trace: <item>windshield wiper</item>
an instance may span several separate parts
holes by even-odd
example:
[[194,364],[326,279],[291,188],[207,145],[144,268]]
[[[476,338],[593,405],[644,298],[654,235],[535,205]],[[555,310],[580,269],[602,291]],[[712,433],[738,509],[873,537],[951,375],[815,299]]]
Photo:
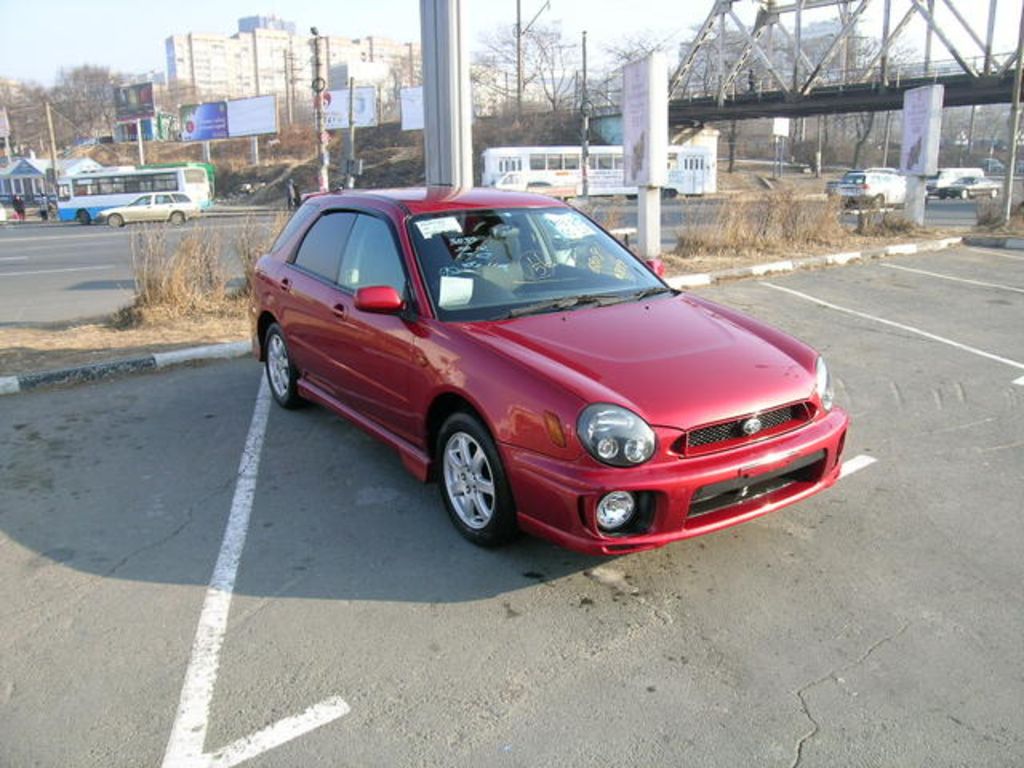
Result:
[[665,286],[659,285],[650,287],[629,295],[629,298],[633,300],[641,300],[656,295],[667,293],[676,294],[676,291]]
[[586,306],[605,306],[631,300],[635,297],[630,294],[583,294],[575,296],[567,296],[556,299],[514,308],[509,311],[506,317],[511,318],[532,314],[555,311],[561,311]]

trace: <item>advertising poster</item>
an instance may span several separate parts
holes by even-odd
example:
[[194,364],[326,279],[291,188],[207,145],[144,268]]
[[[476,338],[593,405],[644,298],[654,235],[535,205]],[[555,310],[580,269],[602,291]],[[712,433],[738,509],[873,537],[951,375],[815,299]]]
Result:
[[[370,86],[354,88],[353,121],[356,127],[371,127],[377,125],[377,95],[376,88]],[[348,95],[348,88],[324,92],[324,106],[327,130],[336,130],[348,127],[348,114],[349,110]]]
[[151,82],[131,85],[114,88],[115,106],[116,121],[126,121],[146,119],[155,116],[153,86]]
[[424,117],[423,90],[422,86],[402,88],[400,93],[401,115],[401,127],[402,131],[424,129]]
[[204,141],[228,138],[228,127],[227,104],[222,101],[192,105],[186,105],[181,108],[181,117],[180,121],[182,141]]
[[900,168],[904,173],[924,176],[935,174],[937,169],[944,89],[943,85],[932,85],[909,90],[904,93],[903,122],[903,130]]
[[272,134],[277,132],[277,111],[276,98],[272,95],[227,101],[227,128],[228,136],[232,138],[265,134]]
[[664,186],[667,182],[667,166],[665,160],[668,144],[668,84],[667,65],[664,55],[655,53],[638,62],[626,65],[623,69],[623,104],[622,108],[624,183],[628,186],[649,187]]

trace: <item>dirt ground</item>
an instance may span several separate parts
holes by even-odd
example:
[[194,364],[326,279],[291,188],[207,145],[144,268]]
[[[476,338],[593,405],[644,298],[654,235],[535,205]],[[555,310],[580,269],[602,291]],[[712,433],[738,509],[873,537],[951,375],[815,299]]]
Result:
[[10,375],[75,367],[98,362],[134,358],[153,353],[209,344],[242,340],[249,336],[249,318],[240,312],[237,316],[173,319],[134,328],[120,329],[104,324],[95,324],[41,328],[27,328],[9,327],[0,329],[0,375]]

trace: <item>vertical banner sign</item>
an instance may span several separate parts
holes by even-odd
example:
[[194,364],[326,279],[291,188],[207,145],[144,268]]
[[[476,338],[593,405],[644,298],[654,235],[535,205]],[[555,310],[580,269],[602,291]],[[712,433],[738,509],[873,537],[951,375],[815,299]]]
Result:
[[900,168],[904,173],[925,176],[937,173],[938,158],[944,88],[941,84],[907,90],[904,94],[903,121],[903,131]]
[[668,122],[668,82],[667,61],[662,53],[653,53],[643,60],[625,66],[623,70],[623,104],[622,108],[623,130],[624,181],[627,186],[648,187],[663,187],[667,182]]
[[424,128],[424,115],[423,92],[422,86],[402,88],[400,93],[401,113],[401,127],[402,131],[413,130],[419,130]]

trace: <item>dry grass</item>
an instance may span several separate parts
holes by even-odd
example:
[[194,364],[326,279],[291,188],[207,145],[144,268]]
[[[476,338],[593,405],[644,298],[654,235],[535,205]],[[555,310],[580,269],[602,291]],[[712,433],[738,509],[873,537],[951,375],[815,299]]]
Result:
[[258,220],[251,216],[246,216],[239,230],[233,239],[234,250],[241,264],[243,272],[243,284],[238,293],[247,297],[251,294],[253,272],[257,260],[264,254],[268,252],[275,239],[290,217],[287,212],[282,211],[277,213],[269,227],[261,225]]
[[798,199],[792,192],[785,191],[777,193],[768,193],[747,199],[736,199],[711,206],[702,201],[683,202],[685,227],[680,228],[676,255],[684,257],[703,254],[744,251],[768,254],[797,247],[831,245],[842,242],[849,235],[841,223],[839,203],[835,199],[818,200]]

